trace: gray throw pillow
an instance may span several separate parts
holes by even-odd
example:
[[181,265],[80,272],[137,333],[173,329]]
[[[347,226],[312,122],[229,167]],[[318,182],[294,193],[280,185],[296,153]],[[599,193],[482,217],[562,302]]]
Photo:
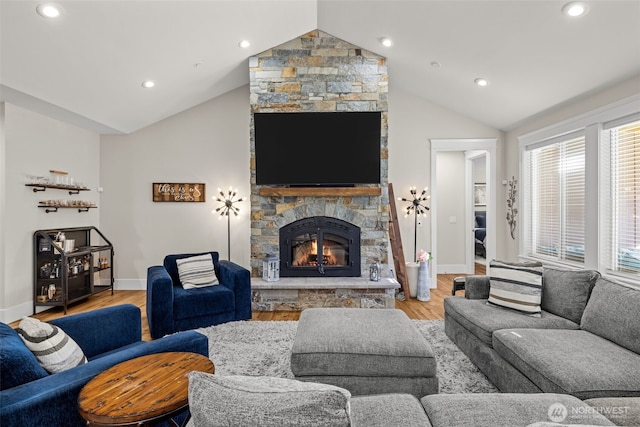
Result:
[[560,316],[579,324],[584,310],[596,280],[601,276],[598,272],[593,270],[563,270],[544,267],[542,284],[542,300],[541,305],[542,309],[553,314]]
[[189,377],[189,402],[191,415],[195,426],[350,426],[350,394],[347,390],[329,385],[274,377],[230,376],[220,376],[199,372],[190,372]]

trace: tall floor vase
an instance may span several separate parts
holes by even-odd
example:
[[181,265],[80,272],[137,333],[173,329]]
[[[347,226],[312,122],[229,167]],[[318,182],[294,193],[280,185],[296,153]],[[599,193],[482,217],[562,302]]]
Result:
[[429,265],[429,261],[425,262],[420,262],[418,273],[417,300],[425,302],[430,300],[430,282]]

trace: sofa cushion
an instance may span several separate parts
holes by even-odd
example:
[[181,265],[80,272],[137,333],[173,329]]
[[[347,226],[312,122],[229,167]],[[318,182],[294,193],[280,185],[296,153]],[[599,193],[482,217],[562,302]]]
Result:
[[557,407],[566,409],[566,415],[563,411],[559,416],[563,419],[553,417],[563,422],[562,426],[577,424],[585,424],[603,426],[615,425],[600,414],[588,412],[591,408],[572,396],[557,394],[529,393],[471,393],[469,394],[436,394],[424,397],[420,400],[433,426],[468,426],[483,427],[506,426],[525,426],[536,422],[551,421],[550,416],[554,416],[550,408]]
[[381,394],[365,396],[358,396],[352,397],[350,402],[351,410],[351,427],[388,427],[392,426],[415,427],[431,427],[432,425],[419,400],[414,396],[410,394],[396,393],[390,394]]
[[640,397],[605,397],[584,400],[584,402],[593,408],[599,413],[605,416],[619,426],[640,426]]
[[350,394],[347,390],[324,384],[303,382],[286,378],[239,376],[219,376],[193,371],[189,376],[189,402],[191,415],[195,425],[218,426],[249,426],[254,425],[291,426],[350,426],[349,406]]
[[49,324],[30,317],[25,317],[20,322],[17,331],[27,347],[32,351],[41,366],[49,373],[58,373],[85,363],[87,360],[82,350],[73,339],[66,334],[63,330],[54,325]]
[[199,289],[185,289],[178,286],[174,286],[174,293],[173,310],[174,320],[179,320],[212,315],[227,312],[234,312],[235,308],[235,295],[230,289],[224,286],[212,286]]
[[640,289],[619,284],[599,277],[593,290],[582,317],[581,328],[614,342],[636,353],[640,354],[640,298]]
[[544,267],[542,284],[542,295],[541,308],[546,311],[568,319],[576,323],[580,323],[582,315],[596,280],[601,276],[598,272],[593,270],[563,270]]
[[[506,426],[526,426],[535,422],[551,421],[550,416],[557,420],[561,418],[562,426],[577,424],[585,424],[603,426],[615,425],[603,416],[597,413],[590,412],[590,407],[574,397],[560,394],[522,393],[474,393],[470,394],[442,394],[425,396],[420,400],[433,426],[468,426],[483,427]],[[566,417],[564,410],[558,413],[559,418],[555,418],[553,411],[556,407],[560,409],[566,409]]]
[[583,399],[605,396],[640,396],[640,355],[632,352],[612,342],[586,331],[578,330],[507,329],[494,332],[493,347],[497,353],[526,376],[544,392],[551,393],[567,393]]
[[187,289],[198,288],[216,285],[219,283],[215,273],[214,266],[211,254],[205,254],[191,257],[178,259],[176,261],[180,282],[183,288]]
[[542,277],[543,269],[539,263],[509,263],[500,261],[492,260],[490,264],[490,286],[489,303],[528,314],[539,315],[541,311]]
[[15,330],[3,323],[0,323],[0,383],[1,391],[48,376],[48,374],[39,364],[36,358],[33,354],[26,346]]
[[486,300],[474,300],[458,297],[446,297],[444,301],[445,312],[486,345],[492,348],[492,336],[493,332],[501,329],[514,328],[559,329],[579,329],[578,324],[559,316],[543,311],[541,313],[541,317],[524,316],[517,312],[486,304]]

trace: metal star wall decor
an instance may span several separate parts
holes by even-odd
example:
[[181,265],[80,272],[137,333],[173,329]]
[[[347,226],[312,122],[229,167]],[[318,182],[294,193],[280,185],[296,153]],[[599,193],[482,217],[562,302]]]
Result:
[[240,211],[238,207],[233,205],[239,203],[245,200],[241,197],[236,200],[237,192],[238,190],[230,187],[226,195],[219,187],[218,190],[219,195],[215,197],[215,201],[223,203],[220,207],[216,208],[212,213],[219,213],[219,220],[226,216],[228,225],[228,259],[230,262],[230,221],[231,213],[237,217]]
[[425,195],[429,187],[425,187],[419,195],[417,193],[416,187],[412,186],[410,189],[411,198],[398,197],[398,201],[408,202],[412,203],[406,207],[405,217],[408,217],[413,211],[414,217],[414,260],[417,260],[417,236],[418,216],[423,215],[425,218],[430,208],[422,203],[430,199],[430,196]]

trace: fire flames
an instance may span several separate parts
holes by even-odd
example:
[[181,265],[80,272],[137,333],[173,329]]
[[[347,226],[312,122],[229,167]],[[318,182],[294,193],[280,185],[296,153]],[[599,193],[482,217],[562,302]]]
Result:
[[[316,240],[309,240],[293,249],[293,266],[318,266],[318,251],[317,247],[318,245]],[[324,240],[322,247],[322,265],[338,265],[338,261],[332,252],[330,241]]]

